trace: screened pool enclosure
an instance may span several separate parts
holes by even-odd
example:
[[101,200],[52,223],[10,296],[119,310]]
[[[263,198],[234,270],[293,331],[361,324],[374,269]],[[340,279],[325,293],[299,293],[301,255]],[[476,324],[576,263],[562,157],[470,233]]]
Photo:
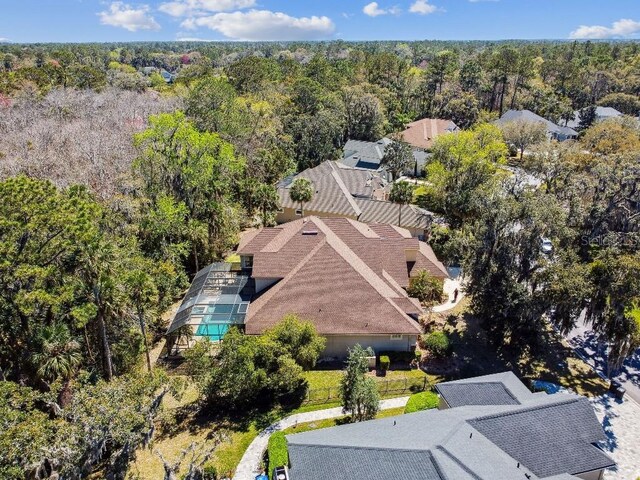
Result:
[[254,280],[250,278],[250,273],[240,269],[239,265],[228,263],[214,263],[199,271],[194,278],[192,283],[168,329],[167,334],[175,334],[177,338],[173,348],[178,351],[187,348],[196,340],[203,337],[207,337],[213,341],[219,341],[231,326],[243,326],[249,303],[255,291]]

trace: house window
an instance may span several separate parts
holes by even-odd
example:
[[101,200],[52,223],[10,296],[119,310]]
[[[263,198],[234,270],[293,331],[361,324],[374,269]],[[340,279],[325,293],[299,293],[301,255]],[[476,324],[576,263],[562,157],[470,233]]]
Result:
[[241,259],[242,268],[245,269],[251,269],[253,266],[253,256],[242,256]]
[[300,209],[296,209],[295,214],[298,216],[302,216],[302,210]]
[[401,334],[392,334],[390,337],[391,340],[401,340],[403,339],[403,335]]

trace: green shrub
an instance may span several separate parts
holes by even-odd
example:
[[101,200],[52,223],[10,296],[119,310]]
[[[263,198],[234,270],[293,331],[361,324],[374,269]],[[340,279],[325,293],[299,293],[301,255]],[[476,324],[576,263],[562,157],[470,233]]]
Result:
[[208,463],[204,466],[203,471],[203,480],[218,480],[217,469],[213,463]]
[[383,356],[387,356],[392,363],[399,363],[403,362],[410,363],[414,358],[414,353],[411,351],[380,351],[380,358]]
[[389,356],[384,355],[380,355],[380,368],[382,371],[386,371],[389,369],[391,362]]
[[269,439],[267,451],[268,453],[268,468],[269,476],[273,478],[273,470],[277,467],[287,465],[289,461],[287,443],[284,432],[274,432]]
[[440,357],[445,356],[449,353],[450,347],[450,342],[448,336],[445,332],[441,331],[437,331],[422,336],[422,341],[425,348],[427,349],[433,354]]
[[411,413],[423,410],[431,409],[437,407],[439,403],[438,395],[432,392],[428,391],[426,392],[422,392],[411,395],[405,407],[404,413]]

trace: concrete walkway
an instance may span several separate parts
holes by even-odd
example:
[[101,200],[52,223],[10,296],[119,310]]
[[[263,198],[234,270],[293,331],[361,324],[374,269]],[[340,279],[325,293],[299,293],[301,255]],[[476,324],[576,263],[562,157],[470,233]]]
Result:
[[[433,312],[444,312],[453,309],[464,297],[464,290],[461,272],[460,268],[448,268],[450,278],[445,279],[443,289],[447,297],[446,302],[440,305],[434,306],[432,309]],[[456,288],[458,291],[458,296],[454,302],[455,292]]]
[[[266,428],[254,439],[245,452],[234,474],[233,480],[253,480],[257,475],[261,473],[260,466],[262,462],[263,454],[267,447],[268,440],[272,433],[289,428],[298,424],[344,416],[341,406],[335,408],[325,409],[291,415],[282,419]],[[401,397],[383,400],[380,403],[380,410],[386,410],[405,406],[410,396]]]

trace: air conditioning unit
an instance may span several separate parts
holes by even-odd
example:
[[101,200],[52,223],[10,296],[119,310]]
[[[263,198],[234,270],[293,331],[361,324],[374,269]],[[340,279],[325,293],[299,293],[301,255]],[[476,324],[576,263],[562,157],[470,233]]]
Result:
[[289,475],[287,466],[281,466],[275,468],[273,478],[277,480],[289,480]]

